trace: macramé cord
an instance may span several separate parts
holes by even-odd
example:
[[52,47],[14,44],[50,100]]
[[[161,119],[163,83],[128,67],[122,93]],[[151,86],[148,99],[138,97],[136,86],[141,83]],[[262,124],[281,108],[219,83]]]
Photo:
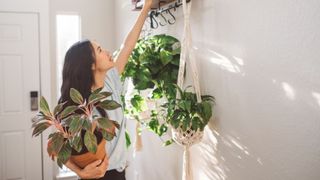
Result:
[[[190,64],[194,88],[197,98],[197,102],[200,103],[201,101],[200,87],[199,80],[196,63],[195,62],[195,57],[194,52],[192,48],[192,41],[190,21],[190,16],[192,1],[188,3],[184,0],[183,1],[184,25],[184,31],[182,41],[181,50],[180,63],[178,75],[178,85],[182,90],[184,82],[184,72],[187,60]],[[200,142],[203,136],[203,131],[197,130],[192,130],[190,126],[186,131],[183,131],[182,126],[180,126],[176,129],[172,127],[172,135],[175,142],[180,145],[184,147],[183,164],[183,169],[182,180],[192,180],[193,176],[191,167],[190,154],[190,147],[195,144]],[[181,98],[178,92],[177,93],[177,98]]]

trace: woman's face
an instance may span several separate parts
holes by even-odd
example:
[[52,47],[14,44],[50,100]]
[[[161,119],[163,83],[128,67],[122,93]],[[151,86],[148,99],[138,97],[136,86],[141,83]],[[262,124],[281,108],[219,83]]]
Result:
[[91,43],[94,49],[95,57],[95,62],[92,67],[93,71],[104,72],[104,73],[108,70],[114,66],[114,64],[111,53],[101,47],[97,42],[93,41],[91,41]]

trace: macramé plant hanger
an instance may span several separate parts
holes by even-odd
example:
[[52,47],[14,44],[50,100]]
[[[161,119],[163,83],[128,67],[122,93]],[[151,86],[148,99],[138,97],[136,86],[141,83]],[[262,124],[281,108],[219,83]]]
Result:
[[[184,31],[181,44],[181,54],[179,71],[178,76],[178,87],[183,88],[184,80],[184,74],[186,63],[190,63],[192,79],[196,96],[198,103],[202,102],[201,101],[200,87],[197,69],[195,61],[195,57],[194,52],[192,48],[192,39],[190,21],[190,16],[192,1],[188,3],[186,0],[183,0],[182,5],[183,3],[184,25]],[[190,159],[190,155],[189,148],[193,145],[200,142],[203,136],[203,131],[199,129],[193,130],[190,126],[187,130],[183,130],[181,126],[177,128],[172,128],[173,140],[178,144],[184,147],[183,164],[183,169],[182,180],[192,180],[193,178]],[[177,92],[177,99],[179,98],[180,94]]]

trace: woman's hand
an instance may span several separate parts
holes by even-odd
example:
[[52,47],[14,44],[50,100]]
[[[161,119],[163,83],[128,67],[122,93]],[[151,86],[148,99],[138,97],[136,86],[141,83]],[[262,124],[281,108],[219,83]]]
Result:
[[101,160],[98,160],[88,165],[78,173],[78,177],[79,175],[81,179],[93,179],[100,178],[104,176],[107,170],[107,168],[109,164],[107,157],[105,157],[101,164]]
[[153,0],[145,0],[144,3],[143,8],[145,8],[150,9],[153,3]]

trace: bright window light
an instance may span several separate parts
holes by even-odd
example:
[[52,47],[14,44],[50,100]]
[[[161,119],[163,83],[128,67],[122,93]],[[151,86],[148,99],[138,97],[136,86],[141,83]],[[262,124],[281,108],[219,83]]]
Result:
[[[57,98],[61,97],[60,96],[60,89],[62,82],[62,71],[64,60],[65,55],[70,46],[74,44],[76,42],[80,40],[81,35],[81,31],[80,16],[75,14],[59,14],[57,15],[56,16],[56,35],[57,39],[56,44],[56,52],[57,62],[56,66],[57,74]],[[75,174],[67,168],[63,166],[63,168],[59,170],[57,178],[65,177],[70,176],[75,176]]]
[[57,69],[57,96],[59,99],[60,95],[60,89],[62,82],[62,71],[64,59],[66,52],[69,48],[71,45],[80,40],[81,34],[81,28],[80,19],[79,15],[69,14],[59,14],[57,15],[56,16],[56,24],[57,30],[56,28],[57,42],[57,65],[56,63]]

